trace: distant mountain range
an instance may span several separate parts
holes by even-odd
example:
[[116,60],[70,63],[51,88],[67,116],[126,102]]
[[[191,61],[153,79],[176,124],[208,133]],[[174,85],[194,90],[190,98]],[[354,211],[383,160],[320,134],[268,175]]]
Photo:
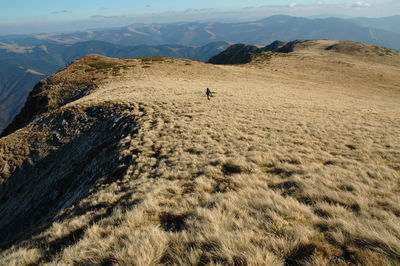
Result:
[[9,123],[22,106],[29,92],[37,81],[61,69],[73,60],[88,54],[94,53],[112,57],[132,57],[155,56],[180,57],[205,61],[221,52],[233,43],[244,43],[264,46],[278,40],[286,42],[299,39],[308,40],[317,39],[346,40],[366,43],[400,50],[400,34],[399,30],[400,16],[376,19],[357,18],[351,19],[328,18],[320,19],[312,19],[278,15],[254,22],[226,23],[209,22],[201,23],[141,24],[134,24],[126,27],[68,33],[4,36],[0,37],[0,131]]
[[109,29],[56,34],[44,34],[24,36],[12,36],[0,38],[0,41],[8,43],[17,43],[22,46],[39,45],[43,43],[65,43],[69,44],[91,40],[98,40],[126,46],[145,44],[150,45],[175,44],[190,46],[198,46],[217,41],[226,41],[236,43],[249,43],[261,45],[266,45],[276,40],[289,41],[297,39],[335,39],[362,42],[400,50],[400,33],[397,25],[400,25],[400,16],[376,19],[357,18],[353,19],[326,18],[322,19],[312,19],[282,15],[275,15],[259,21],[234,23],[220,23],[214,22],[198,23],[142,24],[135,24],[125,27]]

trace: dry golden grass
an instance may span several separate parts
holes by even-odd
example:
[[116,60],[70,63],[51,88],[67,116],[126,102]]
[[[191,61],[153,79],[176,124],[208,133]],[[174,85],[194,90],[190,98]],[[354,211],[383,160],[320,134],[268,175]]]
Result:
[[[95,64],[88,73],[98,73],[97,86],[88,95],[55,109],[13,134],[0,139],[0,164],[4,187],[13,180],[26,160],[35,170],[41,159],[53,156],[56,150],[69,144],[74,146],[59,153],[54,161],[67,156],[63,164],[47,159],[54,166],[46,174],[37,169],[41,184],[53,185],[46,179],[56,179],[72,169],[79,159],[90,165],[90,172],[82,168],[88,180],[108,164],[111,170],[102,174],[85,189],[77,188],[68,196],[72,204],[67,203],[37,229],[26,233],[1,249],[0,263],[4,265],[39,264],[213,265],[399,265],[400,255],[400,57],[395,54],[381,64],[376,58],[344,53],[342,49],[324,49],[338,43],[329,41],[309,42],[293,53],[260,55],[251,64],[238,66],[216,66],[193,61],[166,58],[121,60],[105,59],[119,65]],[[97,149],[93,160],[78,155],[96,145],[89,142],[92,137],[100,142],[112,139],[114,147],[104,157]],[[14,194],[15,199],[2,198],[0,213],[12,214],[22,201],[34,201],[35,196]],[[205,95],[207,87],[216,92],[209,102]],[[57,132],[59,145],[49,143],[48,139]],[[74,121],[65,127],[60,126],[57,120]],[[31,155],[34,149],[41,151],[37,158]],[[0,228],[5,228],[6,220],[2,218]],[[32,191],[37,184],[30,184]]]

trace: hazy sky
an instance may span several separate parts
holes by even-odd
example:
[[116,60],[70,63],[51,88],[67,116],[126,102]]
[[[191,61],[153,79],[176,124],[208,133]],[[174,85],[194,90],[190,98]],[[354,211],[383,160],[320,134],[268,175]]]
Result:
[[148,23],[153,22],[196,21],[202,20],[223,19],[227,20],[232,19],[245,20],[257,19],[276,14],[285,14],[297,16],[339,15],[350,16],[380,17],[400,14],[400,0],[370,0],[362,1],[356,0],[352,1],[334,0],[249,0],[245,1],[225,0],[199,0],[195,1],[181,0],[139,0],[135,1],[129,0],[68,0],[64,1],[54,0],[0,0],[0,35],[15,33],[21,33],[55,31],[65,31],[90,28],[129,25],[127,24],[142,22]]

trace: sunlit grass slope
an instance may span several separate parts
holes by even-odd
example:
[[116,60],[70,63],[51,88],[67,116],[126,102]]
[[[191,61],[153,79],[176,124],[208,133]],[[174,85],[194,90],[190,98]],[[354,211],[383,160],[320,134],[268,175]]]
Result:
[[[266,53],[256,56],[252,63],[235,66],[221,66],[180,59],[150,58],[124,60],[90,56],[80,59],[48,80],[49,86],[41,91],[50,98],[48,110],[21,129],[0,139],[1,194],[0,199],[0,227],[3,236],[0,263],[4,265],[36,264],[81,265],[91,264],[164,265],[399,265],[400,255],[400,57],[397,52],[347,42],[314,41],[303,43],[288,54]],[[63,98],[73,86],[62,87],[70,81],[83,79],[94,84],[68,102]],[[209,101],[204,94],[208,86],[214,93]]]

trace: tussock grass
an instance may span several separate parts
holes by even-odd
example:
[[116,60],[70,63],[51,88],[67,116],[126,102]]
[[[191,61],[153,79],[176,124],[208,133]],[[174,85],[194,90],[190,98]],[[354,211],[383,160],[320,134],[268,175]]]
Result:
[[[400,259],[399,175],[400,93],[396,88],[400,69],[390,64],[371,65],[346,54],[330,57],[324,49],[308,49],[283,56],[270,55],[264,65],[260,60],[252,64],[240,66],[215,66],[192,61],[190,67],[178,59],[169,59],[175,64],[152,64],[150,68],[129,68],[119,77],[111,77],[90,94],[42,116],[26,127],[0,140],[0,166],[2,170],[2,184],[14,198],[1,197],[0,213],[12,215],[11,210],[24,214],[31,208],[40,208],[33,203],[59,188],[54,182],[37,184],[50,177],[54,180],[77,177],[93,181],[82,188],[71,186],[78,196],[63,208],[53,208],[54,214],[41,222],[40,230],[27,231],[8,246],[2,246],[0,260],[2,264],[108,264],[163,265],[396,265]],[[28,169],[25,162],[30,162],[40,178],[28,179],[33,185],[14,188],[7,183],[22,177],[16,169]],[[207,86],[218,93],[209,102],[204,95]],[[84,173],[66,174],[78,166]],[[60,166],[58,160],[64,156],[69,163]],[[141,59],[130,59],[129,64],[141,64]],[[39,163],[45,158],[53,168]],[[39,188],[44,191],[36,195],[30,192]],[[386,77],[383,83],[379,76],[382,71]],[[67,149],[62,148],[74,143],[80,144]],[[83,155],[71,156],[71,150]],[[3,217],[0,224],[4,228],[6,221]],[[23,209],[16,207],[24,201]]]

